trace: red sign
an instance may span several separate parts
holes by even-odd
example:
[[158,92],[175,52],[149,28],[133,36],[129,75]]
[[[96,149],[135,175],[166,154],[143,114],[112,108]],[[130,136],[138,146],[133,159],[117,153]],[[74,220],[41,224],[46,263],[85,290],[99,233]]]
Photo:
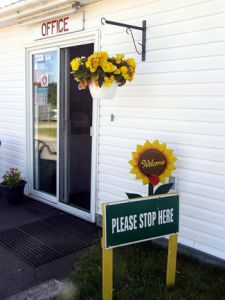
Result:
[[69,31],[68,23],[69,17],[65,17],[57,19],[42,23],[41,28],[41,33],[42,37],[46,37],[59,34],[65,33]]
[[84,30],[84,17],[83,12],[75,15],[67,16],[60,17],[45,21],[43,23],[39,24],[37,28],[36,27],[34,31],[35,39],[36,40],[48,38],[55,36],[66,34],[78,31]]
[[41,77],[41,81],[40,79],[41,83],[41,87],[48,87],[48,74],[42,74]]

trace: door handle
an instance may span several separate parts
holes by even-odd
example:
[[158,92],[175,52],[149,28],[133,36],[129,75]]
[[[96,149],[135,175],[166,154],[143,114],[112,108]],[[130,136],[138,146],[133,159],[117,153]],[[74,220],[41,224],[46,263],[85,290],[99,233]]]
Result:
[[94,133],[93,127],[91,125],[90,130],[90,136],[92,137]]

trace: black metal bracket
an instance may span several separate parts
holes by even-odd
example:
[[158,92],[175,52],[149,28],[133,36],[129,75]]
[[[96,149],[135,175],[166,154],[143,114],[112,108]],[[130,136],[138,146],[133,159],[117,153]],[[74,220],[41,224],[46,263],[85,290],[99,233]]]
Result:
[[[127,34],[131,34],[135,49],[138,54],[142,55],[142,61],[145,61],[146,59],[146,24],[146,20],[143,20],[142,23],[142,27],[138,26],[129,25],[129,24],[120,23],[112,21],[106,20],[104,17],[103,19],[102,17],[101,22],[103,25],[108,24],[117,26],[126,27],[126,32]],[[137,43],[135,42],[133,34],[132,29],[137,30],[141,30],[142,32],[142,43],[138,43],[141,47],[141,51],[138,51],[137,47]]]

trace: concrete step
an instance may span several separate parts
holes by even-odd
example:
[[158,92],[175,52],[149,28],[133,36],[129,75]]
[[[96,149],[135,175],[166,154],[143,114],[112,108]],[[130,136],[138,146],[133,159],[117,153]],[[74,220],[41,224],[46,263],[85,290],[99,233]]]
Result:
[[63,286],[63,282],[60,281],[55,279],[51,279],[37,286],[28,289],[18,293],[4,300],[51,300],[56,299],[56,298]]

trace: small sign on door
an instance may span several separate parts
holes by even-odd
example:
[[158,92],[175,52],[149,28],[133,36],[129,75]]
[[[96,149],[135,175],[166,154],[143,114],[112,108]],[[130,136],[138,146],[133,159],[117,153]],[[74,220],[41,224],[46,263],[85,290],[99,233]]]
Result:
[[41,78],[40,79],[41,83],[41,87],[48,87],[48,74],[41,74]]

